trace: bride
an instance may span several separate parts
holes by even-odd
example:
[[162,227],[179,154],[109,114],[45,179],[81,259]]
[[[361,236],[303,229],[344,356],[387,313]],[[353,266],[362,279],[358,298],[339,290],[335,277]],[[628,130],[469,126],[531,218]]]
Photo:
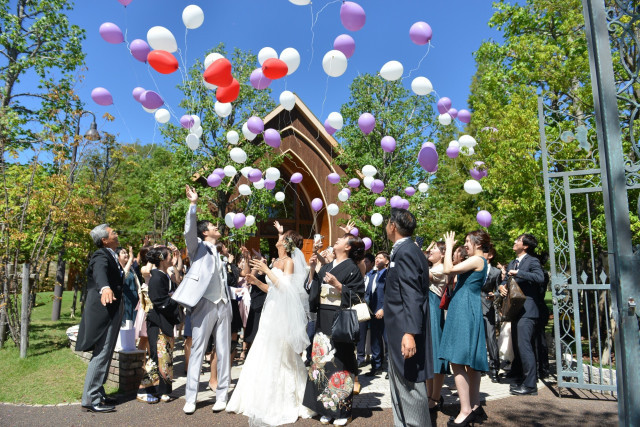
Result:
[[302,245],[302,236],[290,230],[280,236],[276,245],[280,256],[271,270],[264,261],[251,260],[252,267],[266,276],[266,285],[249,273],[246,277],[247,282],[264,290],[267,294],[257,334],[243,366],[241,374],[231,398],[226,407],[226,411],[247,415],[251,426],[271,426],[294,423],[299,417],[308,418],[314,414],[302,405],[306,382],[307,373],[301,355],[309,344],[306,328],[308,317],[308,297],[304,288],[304,281],[307,276],[306,263],[303,255],[298,247]]

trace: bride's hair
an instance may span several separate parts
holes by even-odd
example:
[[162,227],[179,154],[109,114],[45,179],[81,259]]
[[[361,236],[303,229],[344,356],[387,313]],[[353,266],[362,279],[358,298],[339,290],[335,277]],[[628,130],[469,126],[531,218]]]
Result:
[[301,235],[292,230],[287,230],[283,235],[283,239],[284,249],[290,257],[296,248],[302,249],[303,243],[303,239]]

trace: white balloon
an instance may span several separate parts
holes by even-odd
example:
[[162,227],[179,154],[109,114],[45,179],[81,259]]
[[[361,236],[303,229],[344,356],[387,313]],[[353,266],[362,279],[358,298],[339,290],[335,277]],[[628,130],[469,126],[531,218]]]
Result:
[[330,216],[334,216],[338,214],[339,212],[339,207],[335,204],[332,203],[327,206],[327,212]]
[[280,54],[279,59],[286,63],[288,67],[288,71],[287,75],[291,75],[292,73],[296,71],[300,64],[300,55],[298,51],[294,48],[289,47],[283,50]]
[[285,194],[282,192],[277,192],[275,195],[275,199],[280,202],[284,201],[285,197]]
[[296,5],[302,6],[307,5],[312,1],[310,0],[288,0],[292,3]]
[[155,118],[157,122],[162,124],[167,123],[170,119],[170,114],[168,110],[163,108],[159,109],[155,112]]
[[265,170],[265,178],[268,180],[277,181],[280,177],[280,172],[277,168],[273,167],[271,167]]
[[247,140],[251,141],[256,138],[257,135],[253,133],[249,130],[246,122],[245,122],[242,127],[242,131],[244,136]]
[[438,119],[439,123],[444,126],[450,125],[452,121],[452,117],[447,113],[446,113],[438,115]]
[[245,226],[251,226],[255,224],[255,217],[252,215],[247,215],[246,217]]
[[193,122],[192,128],[196,128],[201,126],[201,120],[199,116],[195,115],[191,115],[191,119],[192,117],[194,124]]
[[280,103],[283,107],[285,110],[290,111],[294,108],[296,100],[295,99],[295,95],[290,91],[283,91],[280,95],[279,99]]
[[225,223],[229,228],[233,228],[234,227],[233,220],[235,216],[235,214],[234,212],[230,212],[225,215]]
[[374,166],[370,165],[366,165],[362,168],[362,172],[365,177],[373,177],[377,174],[377,170]]
[[176,52],[178,48],[175,37],[167,28],[160,26],[155,26],[148,30],[147,37],[147,41],[150,47],[155,50],[163,50],[169,52]]
[[418,190],[422,193],[423,193],[427,192],[429,188],[428,184],[424,183],[420,183],[418,186]]
[[258,56],[258,60],[260,65],[262,66],[264,62],[268,59],[273,58],[278,58],[278,55],[274,48],[268,47],[264,47],[259,51]]
[[159,109],[155,108],[157,109],[150,109],[143,106],[142,105],[143,110],[148,113],[154,113]]
[[474,154],[475,152],[475,151],[473,147],[465,146],[460,148],[460,153],[461,153],[466,156],[470,156]]
[[460,143],[456,140],[454,140],[449,143],[449,147],[455,147],[459,148],[460,147]]
[[230,103],[223,103],[216,101],[214,108],[215,111],[218,116],[224,118],[230,115],[232,111],[232,104]]
[[342,75],[346,71],[348,62],[346,56],[341,51],[337,50],[331,50],[325,54],[322,63],[325,73],[332,77],[338,77]]
[[343,127],[344,123],[343,118],[340,113],[336,112],[331,112],[333,113],[330,113],[327,119],[329,125],[333,128],[337,130],[339,130]]
[[216,90],[217,88],[217,86],[209,83],[204,80],[204,77],[202,81],[202,82],[205,87],[210,90]]
[[467,147],[473,147],[478,144],[477,143],[475,139],[472,136],[468,135],[463,135],[458,139],[460,146]]
[[349,193],[345,191],[340,191],[338,194],[338,199],[343,202],[344,202],[349,199]]
[[211,53],[205,58],[204,65],[205,70],[214,62],[220,59],[225,57],[219,53],[215,52],[214,52],[212,53]]
[[[245,163],[247,159],[247,155],[245,151],[241,148],[237,147],[235,147],[230,150],[230,157],[234,162],[239,163]],[[244,177],[248,176],[243,173]]]
[[397,80],[401,78],[404,70],[403,66],[400,62],[396,61],[390,61],[385,63],[381,69],[380,72],[381,77],[388,81],[393,81]]
[[200,27],[204,20],[204,14],[201,8],[196,5],[189,5],[183,10],[182,17],[183,22],[186,28],[190,29],[194,29]]
[[264,179],[262,178],[258,181],[253,183],[254,187],[257,189],[263,189],[264,187]]
[[467,193],[472,194],[477,194],[481,192],[482,188],[481,184],[477,181],[473,179],[469,180],[467,180],[464,184],[464,189]]
[[382,224],[383,220],[383,218],[381,214],[379,213],[374,213],[371,217],[371,221],[374,226],[379,226]]
[[373,182],[375,178],[372,176],[365,176],[363,180],[363,184],[366,188],[371,189],[371,185]]
[[232,130],[232,131],[227,132],[226,136],[227,142],[233,145],[235,145],[238,143],[239,139],[239,135],[236,131]]
[[427,95],[433,91],[433,86],[429,79],[425,77],[416,77],[412,82],[411,87],[414,93],[422,96]]
[[200,142],[198,137],[194,134],[189,134],[186,138],[186,144],[190,149],[195,150],[199,147]]
[[247,196],[251,194],[252,192],[252,191],[249,185],[245,184],[241,184],[238,188],[239,193],[244,196]]
[[236,168],[230,165],[228,165],[224,167],[224,172],[227,177],[232,177],[236,175],[237,173],[237,172]]
[[253,168],[250,166],[246,166],[241,169],[241,174],[246,178],[248,178],[248,175]]
[[194,128],[191,129],[191,133],[195,134],[198,138],[202,138],[201,137],[203,133],[203,128],[200,126],[198,126],[198,127],[194,129]]

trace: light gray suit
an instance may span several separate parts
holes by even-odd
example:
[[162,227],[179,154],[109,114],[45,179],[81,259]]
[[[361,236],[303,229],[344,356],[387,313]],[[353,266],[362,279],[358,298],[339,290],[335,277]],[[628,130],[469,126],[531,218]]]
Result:
[[226,283],[226,275],[215,247],[203,241],[197,237],[197,222],[196,207],[191,205],[187,213],[184,234],[188,252],[191,262],[191,266],[172,298],[182,305],[191,309],[192,339],[192,347],[188,369],[185,396],[186,401],[190,403],[196,403],[201,369],[204,352],[209,338],[213,332],[215,338],[215,344],[218,361],[217,366],[218,384],[216,392],[216,400],[227,401],[227,396],[230,379],[230,356],[232,311]]

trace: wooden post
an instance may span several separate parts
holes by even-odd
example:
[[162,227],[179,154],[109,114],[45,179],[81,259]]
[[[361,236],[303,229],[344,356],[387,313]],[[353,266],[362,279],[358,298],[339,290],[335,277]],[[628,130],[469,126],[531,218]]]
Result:
[[21,336],[20,341],[20,358],[26,358],[27,354],[29,325],[29,287],[30,265],[28,262],[23,265],[22,290],[22,300],[21,321],[20,332]]

